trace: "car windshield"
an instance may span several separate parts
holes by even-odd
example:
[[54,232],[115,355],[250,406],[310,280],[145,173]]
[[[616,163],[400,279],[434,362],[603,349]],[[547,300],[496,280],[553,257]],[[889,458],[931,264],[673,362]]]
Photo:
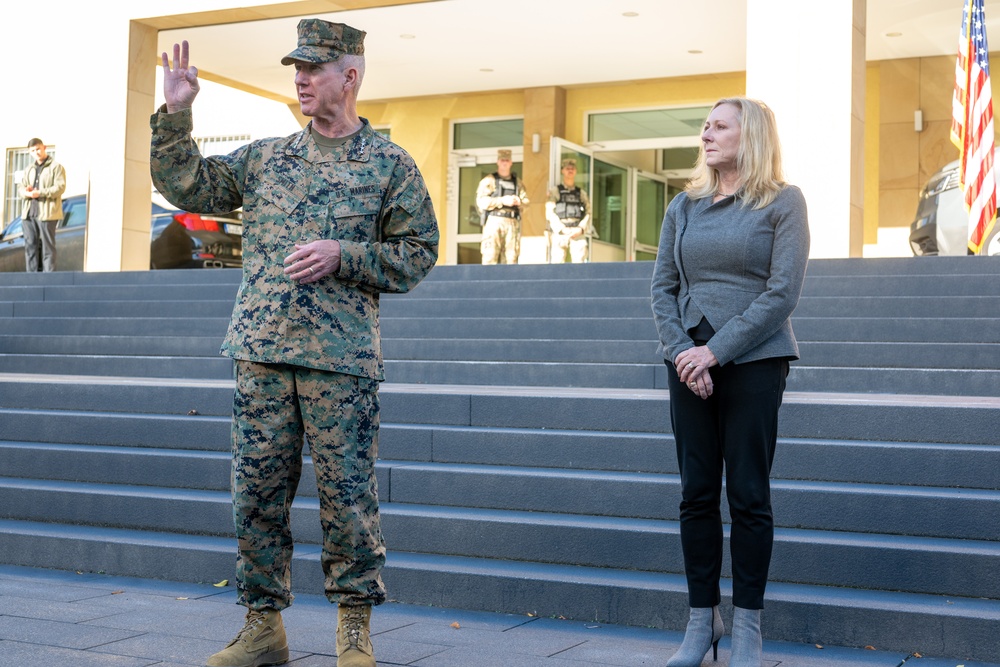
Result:
[[21,221],[19,217],[4,231],[3,236],[4,239],[8,239],[16,237],[22,235]]

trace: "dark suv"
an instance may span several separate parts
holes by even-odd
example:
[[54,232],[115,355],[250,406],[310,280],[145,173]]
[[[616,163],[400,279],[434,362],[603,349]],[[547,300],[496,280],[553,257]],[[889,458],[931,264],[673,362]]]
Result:
[[[241,243],[242,221],[238,211],[221,216],[200,215],[172,208],[164,201],[160,203],[153,201],[151,205],[151,269],[194,268],[237,268],[242,266],[242,248]],[[56,228],[57,270],[83,270],[84,248],[87,219],[87,201],[85,195],[76,195],[63,198],[63,218]],[[0,272],[26,271],[21,218],[16,218],[0,235]]]
[[[934,174],[920,192],[917,213],[910,227],[909,243],[915,256],[946,255],[968,255],[968,214],[964,206],[963,196],[959,186],[959,161],[955,160]],[[983,246],[981,255],[1000,255],[1000,222],[998,220]],[[995,173],[1000,179],[1000,163],[996,162],[1000,157],[1000,152],[995,152]]]

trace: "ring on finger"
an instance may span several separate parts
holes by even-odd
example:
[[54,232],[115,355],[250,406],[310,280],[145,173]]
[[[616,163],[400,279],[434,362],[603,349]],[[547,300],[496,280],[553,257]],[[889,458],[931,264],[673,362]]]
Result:
[[692,369],[696,367],[696,364],[693,362],[689,362],[686,367],[690,369]]
[[308,269],[310,273],[310,275],[314,275],[314,271],[313,267],[308,267]]

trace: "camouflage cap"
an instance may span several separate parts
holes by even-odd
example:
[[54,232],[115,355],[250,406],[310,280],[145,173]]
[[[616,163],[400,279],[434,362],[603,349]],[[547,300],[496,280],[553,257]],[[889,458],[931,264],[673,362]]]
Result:
[[498,149],[497,154],[497,160],[512,160],[512,151],[509,149]]
[[319,19],[301,19],[298,24],[298,47],[281,60],[281,64],[286,66],[298,61],[317,63],[336,61],[341,56],[346,54],[363,55],[365,32],[341,23],[333,23]]
[[567,158],[562,160],[561,164],[561,168],[571,167],[575,169],[577,167],[577,163],[576,159],[571,158]]

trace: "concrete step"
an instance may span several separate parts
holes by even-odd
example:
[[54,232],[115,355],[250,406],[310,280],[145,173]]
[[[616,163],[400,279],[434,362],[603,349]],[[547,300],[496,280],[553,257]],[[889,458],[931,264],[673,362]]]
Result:
[[499,338],[473,339],[454,339],[390,338],[383,340],[383,353],[386,358],[398,361],[447,361],[530,362],[554,364],[565,363],[608,364],[648,364],[656,359],[656,340],[639,341],[596,339],[544,339],[510,340]]
[[415,298],[425,299],[442,298],[490,299],[539,299],[590,298],[632,296],[648,296],[650,292],[650,279],[644,276],[637,278],[626,277],[582,280],[558,277],[541,280],[524,278],[503,281],[474,279],[461,281],[429,280],[421,283],[410,293]]
[[[424,386],[419,393],[409,385],[385,384],[382,389],[382,418],[384,423],[514,428],[536,428],[634,432],[670,432],[667,393],[661,390],[599,389],[547,387]],[[1000,408],[1000,397],[876,395],[786,392],[779,427],[779,437],[834,439],[839,440],[982,444],[996,444],[994,425]]]
[[231,417],[235,384],[231,378],[216,380],[197,380],[158,378],[17,374],[0,375],[0,405],[7,409],[24,408],[35,410],[115,412],[127,412],[175,416],[192,414]]
[[56,410],[0,409],[0,421],[3,425],[2,438],[10,441],[161,448],[230,452],[231,417],[148,414],[131,414],[111,412]]
[[816,367],[858,367],[923,369],[972,370],[1000,370],[1000,343],[965,343],[949,342],[946,346],[938,342],[845,342],[841,341],[827,342],[804,341],[799,344],[801,356],[805,364]]
[[1000,373],[996,370],[961,369],[854,367],[827,367],[807,365],[797,362],[792,365],[787,384],[788,390],[806,392],[831,392],[869,394],[896,394],[970,396],[995,396],[1000,385]]
[[[449,345],[441,341],[386,340],[386,380],[402,384],[473,385],[642,389],[663,389],[667,386],[665,365],[656,361],[654,343],[645,343],[648,354],[642,352],[642,344],[614,341],[602,347],[600,341],[582,341],[576,348],[564,341],[499,341],[490,346],[467,341]],[[800,361],[791,365],[788,390],[810,392],[941,394],[980,396],[993,395],[1000,384],[996,345],[953,344],[954,357],[938,355],[934,345],[802,343],[801,350],[812,363]],[[232,361],[217,354],[221,340],[212,338],[171,340],[159,349],[138,338],[121,341],[121,346],[110,338],[77,337],[68,344],[78,352],[29,352],[46,346],[43,337],[19,336],[10,343],[11,353],[0,354],[0,373],[190,379],[224,379],[233,377]],[[594,361],[577,361],[572,358],[583,346]],[[925,367],[897,367],[912,362],[928,362]],[[455,359],[460,353],[489,359]],[[536,360],[510,360],[519,356]],[[557,360],[543,361],[545,355]],[[931,363],[947,367],[933,368]]]
[[[408,552],[643,571],[684,574],[678,522],[581,516],[536,512],[520,512],[437,507],[392,503],[383,506],[383,529],[391,549]],[[994,598],[1000,597],[1000,584],[993,575],[1000,559],[1000,543],[972,540],[949,540],[780,528],[776,532],[769,581]],[[731,577],[727,528],[723,577]]]
[[877,317],[869,318],[829,317],[801,317],[797,315],[791,320],[798,343],[817,341],[890,342],[905,342],[951,344],[956,343],[1000,343],[1000,328],[993,326],[994,318],[939,318],[934,316],[906,318]]
[[90,356],[169,357],[218,357],[223,337],[157,335],[135,336],[19,334],[15,335],[0,335],[0,347],[7,355]]
[[[389,502],[531,512],[544,512],[676,521],[679,517],[680,479],[675,475],[528,468],[524,467],[385,462],[391,481]],[[984,525],[986,518],[1000,512],[1000,491],[781,480],[772,480],[772,502],[777,526],[836,531],[965,539],[1000,540],[1000,526]]]
[[593,340],[600,339],[653,341],[657,340],[656,328],[651,316],[634,318],[586,317],[553,317],[530,319],[515,317],[448,317],[444,318],[422,317],[398,317],[383,313],[380,324],[384,342],[393,339],[495,339],[518,340],[534,339]]
[[233,363],[230,359],[218,356],[192,356],[186,355],[158,356],[123,356],[112,354],[5,354],[0,354],[0,373],[13,373],[17,374],[34,373],[52,375],[115,376],[149,378],[188,378],[221,379],[233,377]]
[[[31,317],[50,318],[54,317],[161,318],[175,317],[180,318],[230,318],[233,310],[233,299],[227,300],[200,300],[150,301],[145,300],[125,301],[104,300],[98,301],[26,302],[8,302],[9,309],[8,317]],[[4,313],[0,309],[0,317]]]
[[940,297],[979,296],[1000,293],[1000,273],[972,276],[955,274],[903,275],[874,276],[860,275],[808,276],[804,282],[802,295],[807,296],[824,296],[923,297],[931,300]]
[[[420,550],[432,553],[496,557],[670,572],[677,572],[681,563],[676,522],[482,510],[385,503],[382,508],[385,532],[394,550]],[[995,578],[983,575],[996,566],[997,543],[778,529],[771,581],[811,582],[826,585],[852,585],[959,595],[994,596]],[[80,525],[91,524],[225,535],[231,532],[228,492],[221,489],[212,493],[167,489],[104,486],[92,484],[56,484],[31,480],[4,481],[0,483],[0,505],[6,517],[24,520],[38,517]],[[318,509],[315,498],[297,501],[293,516],[299,542],[318,544]],[[630,556],[639,560],[630,564],[621,561]]]
[[[688,614],[686,587],[682,575],[401,552],[390,549],[383,577],[394,600],[455,607],[547,616],[551,615],[607,623],[648,626],[682,630]],[[965,656],[969,659],[992,660],[994,632],[1000,617],[1000,603],[994,600],[772,582],[768,587],[763,635],[768,639],[864,646],[910,653],[916,645],[927,655]],[[0,520],[0,549],[7,564],[85,571],[111,571],[127,576],[190,581],[216,581],[233,578],[235,543],[232,538],[190,535],[167,535],[145,531]],[[319,549],[305,545],[295,550],[292,575],[297,592],[321,594],[323,589]],[[722,582],[724,605],[729,605],[731,590],[728,579]],[[629,602],[609,605],[609,599]]]
[[[380,460],[376,469],[382,502],[498,510],[674,521],[679,520],[680,482],[678,475],[502,466],[407,462]],[[777,527],[959,539],[1000,540],[1000,526],[983,519],[1000,512],[1000,492],[994,490],[786,480],[772,480],[772,503]],[[0,517],[75,523],[94,523],[159,530],[210,533],[229,526],[228,492],[55,480],[23,479],[9,476],[0,480]],[[122,519],[100,515],[105,504],[115,513],[137,511],[145,525],[134,525]],[[223,523],[207,518],[201,523],[190,516],[209,517],[206,503],[221,502]],[[214,488],[227,479],[223,468]],[[112,499],[128,497],[128,503],[115,503]]]
[[124,301],[229,300],[232,304],[235,300],[238,286],[231,284],[122,284],[118,285],[54,285],[41,287],[19,286],[0,286],[0,301],[88,302],[113,300]]
[[[445,425],[484,428],[557,429],[604,432],[670,433],[668,393],[661,390],[574,389],[553,387],[415,386],[383,383],[381,394],[383,424]],[[995,428],[1000,399],[988,397],[833,394],[786,392],[778,434],[784,438],[981,445],[996,445]],[[200,428],[227,443],[229,416],[212,416],[225,411],[224,403],[233,396],[225,383],[219,383],[209,399],[191,393],[185,380],[171,399],[174,410],[186,406],[199,414],[135,414],[29,407],[0,409],[4,425],[3,439],[65,443],[84,433],[88,444],[120,444],[122,428],[134,444],[154,447],[173,442],[188,449],[187,440]],[[149,405],[151,394],[141,382],[133,384],[139,406]],[[20,383],[12,382],[0,387],[10,391],[13,406],[26,402],[13,395]],[[24,389],[25,396],[40,393],[42,385]],[[95,397],[106,389],[104,384],[94,384]],[[127,410],[129,404],[122,400],[115,409]]]
[[922,318],[1000,318],[1000,303],[994,296],[962,296],[929,298],[921,296],[866,296],[854,297],[832,296],[805,296],[800,299],[792,318],[802,317],[899,318],[911,317]]
[[[380,434],[380,453],[386,461],[501,466],[514,462],[532,468],[630,473],[678,474],[672,435],[659,433],[627,433],[541,429],[481,428],[389,424],[383,424]],[[1000,490],[1000,446],[898,442],[866,442],[781,438],[772,474],[774,480],[858,483],[889,486],[905,479],[910,486]],[[0,441],[0,476],[109,483],[228,489],[229,453],[221,442],[210,448],[187,449],[76,442],[71,437],[64,443],[29,441]],[[211,486],[204,481],[211,469]],[[222,429],[214,423],[211,427],[218,434]],[[859,459],[867,463],[859,468]]]
[[46,318],[10,317],[0,319],[0,335],[37,335],[43,331],[44,335],[65,336],[142,336],[215,337],[220,341],[225,337],[230,317],[204,318],[144,318],[140,319],[124,317],[114,318],[52,317]]
[[813,259],[808,262],[807,276],[874,276],[965,275],[973,279],[977,276],[1000,274],[1000,260],[996,257],[981,257],[952,256],[944,257],[870,258],[847,258]]
[[[678,522],[672,521],[419,505],[386,501],[382,502],[383,532],[394,550],[435,554],[682,574],[683,568]],[[1000,598],[1000,581],[991,576],[1000,561],[1000,543],[978,540],[956,540],[780,528],[776,532],[775,552],[770,581],[873,588],[948,595]],[[0,478],[0,519],[111,527],[123,529],[233,537],[229,491],[6,479]],[[298,544],[321,545],[318,499],[300,495],[293,506],[292,519]],[[723,576],[729,576],[728,557]]]
[[[387,358],[385,362],[387,380],[396,384],[485,385],[520,387],[614,388],[619,389],[667,389],[666,367],[660,362],[609,364],[554,362],[411,360]],[[789,391],[879,394],[883,393],[985,396],[995,395],[1000,378],[997,370],[906,368],[844,366],[840,367],[806,365],[800,361],[791,365],[787,386]]]
[[[395,361],[503,361],[514,362],[640,364],[657,363],[657,340],[563,339],[541,339],[511,340],[502,338],[458,339],[389,338],[383,341],[383,351],[386,358]],[[949,343],[944,354],[941,343],[823,342],[800,342],[800,355],[810,366],[827,367],[869,367],[884,368],[1000,370],[1000,343]]]
[[[514,462],[528,467],[678,474],[673,438],[671,434],[586,431],[549,429],[463,427],[384,424],[380,436],[380,453],[384,458],[402,461],[488,465],[504,465]],[[773,479],[894,484],[904,479],[908,484],[927,487],[974,488],[1000,490],[1000,444],[981,445],[833,440],[806,438],[780,438],[772,475]]]
[[177,269],[161,271],[88,272],[78,271],[62,271],[45,274],[31,274],[20,272],[0,273],[0,286],[71,285],[99,285],[174,284],[224,284],[239,285],[243,272],[239,269]]
[[411,295],[386,295],[381,301],[381,312],[387,317],[471,317],[524,318],[528,319],[545,318],[581,317],[652,318],[649,294],[608,297],[570,297],[557,299],[547,298],[455,298],[451,297],[423,298],[415,293]]

